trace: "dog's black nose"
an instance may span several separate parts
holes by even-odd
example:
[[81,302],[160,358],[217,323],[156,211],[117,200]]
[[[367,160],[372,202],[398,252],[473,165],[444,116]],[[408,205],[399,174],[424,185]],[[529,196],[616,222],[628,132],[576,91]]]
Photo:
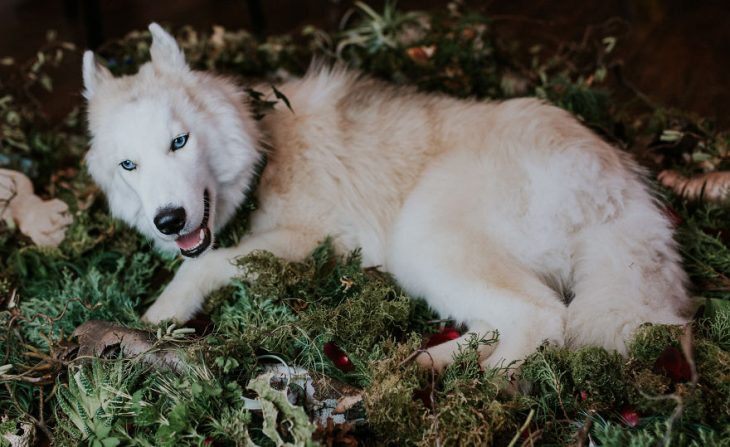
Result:
[[186,219],[186,214],[184,208],[180,207],[176,208],[168,207],[160,210],[154,218],[154,223],[160,232],[167,235],[179,233],[185,225]]

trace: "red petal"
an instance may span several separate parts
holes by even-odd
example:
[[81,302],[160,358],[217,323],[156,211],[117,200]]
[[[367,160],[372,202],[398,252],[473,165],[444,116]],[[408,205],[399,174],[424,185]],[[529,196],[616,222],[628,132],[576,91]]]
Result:
[[691,380],[691,369],[689,364],[681,351],[677,348],[673,346],[668,346],[660,355],[657,359],[654,366],[655,371],[665,374],[675,382],[686,382]]
[[462,334],[457,330],[453,328],[447,327],[442,329],[437,333],[432,335],[426,343],[426,347],[430,347],[438,345],[446,342],[452,340],[459,338]]

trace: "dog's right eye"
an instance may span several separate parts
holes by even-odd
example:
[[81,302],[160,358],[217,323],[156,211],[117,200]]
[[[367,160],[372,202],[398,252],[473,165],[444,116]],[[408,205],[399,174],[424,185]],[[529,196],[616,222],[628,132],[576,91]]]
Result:
[[137,165],[133,162],[130,160],[125,160],[119,164],[124,169],[128,171],[131,171],[136,169]]

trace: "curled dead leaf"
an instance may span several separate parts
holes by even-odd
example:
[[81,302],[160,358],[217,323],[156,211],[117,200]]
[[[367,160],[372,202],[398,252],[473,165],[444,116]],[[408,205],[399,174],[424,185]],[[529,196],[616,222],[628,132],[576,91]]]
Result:
[[730,171],[715,172],[700,174],[691,177],[687,177],[676,171],[672,170],[665,170],[660,173],[658,177],[659,182],[664,186],[670,189],[680,196],[689,200],[696,200],[717,203],[722,203],[727,201],[730,196]]
[[29,237],[37,246],[45,246],[56,247],[64,240],[66,229],[73,221],[66,203],[57,199],[45,201],[33,193],[33,186],[29,178],[20,172],[6,169],[0,169],[0,219],[10,218],[15,222],[22,233]]
[[350,395],[341,397],[338,401],[333,413],[338,414],[342,414],[353,407],[360,402],[362,402],[363,398],[361,394],[356,395]]
[[160,344],[153,333],[141,330],[129,328],[108,321],[92,320],[84,323],[76,328],[72,335],[78,339],[78,356],[101,356],[110,349],[118,347],[125,357],[141,357],[142,361],[154,367],[169,368],[178,372],[182,371],[185,362],[177,351],[174,346]]
[[419,64],[425,64],[432,57],[436,50],[436,45],[431,45],[429,46],[410,47],[406,51],[408,57],[415,62]]

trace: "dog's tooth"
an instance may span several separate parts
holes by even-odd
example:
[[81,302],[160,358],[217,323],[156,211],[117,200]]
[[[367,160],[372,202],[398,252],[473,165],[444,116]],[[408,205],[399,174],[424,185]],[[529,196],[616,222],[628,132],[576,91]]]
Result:
[[205,232],[204,229],[201,228],[200,230],[199,237],[201,241],[203,240],[205,236]]

